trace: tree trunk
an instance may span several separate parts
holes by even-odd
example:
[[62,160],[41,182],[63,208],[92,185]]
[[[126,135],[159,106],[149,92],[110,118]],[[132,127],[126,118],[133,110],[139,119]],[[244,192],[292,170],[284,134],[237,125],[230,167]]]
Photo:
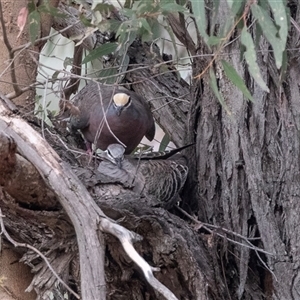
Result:
[[[214,69],[219,79],[219,89],[223,93],[230,115],[217,102],[208,83],[209,77],[206,73],[201,80],[195,82],[194,93],[192,100],[189,128],[197,128],[197,135],[190,134],[191,139],[196,138],[196,167],[198,188],[193,194],[198,200],[198,215],[200,220],[226,228],[249,238],[255,238],[251,243],[264,249],[268,254],[259,254],[243,245],[238,245],[221,241],[212,255],[220,262],[219,276],[226,279],[228,298],[237,299],[299,299],[299,242],[296,228],[300,222],[299,205],[299,119],[300,115],[299,90],[299,63],[292,52],[288,51],[288,68],[284,82],[279,82],[280,74],[276,69],[272,53],[267,42],[261,37],[260,46],[261,52],[256,53],[264,81],[268,84],[271,93],[265,93],[250,77],[244,64],[240,59],[238,39],[230,43],[224,50],[226,60],[231,63],[245,81],[249,90],[255,99],[254,103],[247,102],[240,91],[233,86],[220,71],[218,58]],[[194,75],[198,75],[209,62],[208,58],[194,60]],[[299,41],[299,33],[293,27],[288,44],[291,49],[297,48]],[[226,12],[228,8],[225,2],[219,5],[223,16],[227,16]],[[292,14],[299,25],[299,6]],[[219,28],[223,27],[226,20],[220,20]],[[251,29],[255,34],[255,25]]]

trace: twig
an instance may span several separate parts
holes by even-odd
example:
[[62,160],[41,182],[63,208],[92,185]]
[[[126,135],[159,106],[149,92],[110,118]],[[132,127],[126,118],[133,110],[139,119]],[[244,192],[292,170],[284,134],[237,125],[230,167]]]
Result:
[[0,94],[0,98],[11,111],[16,113],[18,110],[18,109],[13,102],[11,102],[1,91]]
[[[195,222],[203,228],[211,233],[213,233],[235,244],[237,244],[241,246],[241,247],[245,247],[255,251],[256,254],[258,258],[268,271],[273,275],[277,282],[277,278],[274,273],[267,265],[263,260],[259,254],[259,252],[262,253],[272,256],[274,256],[274,254],[268,252],[262,249],[255,246],[250,242],[248,238],[241,235],[235,232],[222,227],[206,223],[204,223],[196,219],[189,214],[178,206],[175,206],[179,211]],[[212,231],[210,228],[221,230],[228,234],[234,235],[235,236],[245,241],[248,245],[238,242],[223,235],[215,231]]]
[[[175,206],[177,210],[178,210],[190,219],[196,223],[201,227],[198,228],[203,228],[208,231],[208,232],[213,233],[231,242],[239,245],[245,247],[249,248],[252,250],[263,253],[267,255],[274,256],[274,254],[268,252],[260,248],[255,246],[250,242],[248,238],[235,232],[222,227],[218,226],[212,224],[204,223],[198,220],[179,207]],[[211,228],[220,230],[228,234],[230,234],[239,238],[245,241],[248,245],[236,241],[225,236],[221,234],[216,231],[211,230]]]
[[100,123],[95,137],[94,142],[96,144],[99,138],[105,123],[109,131],[112,135],[117,141],[119,143],[125,147],[127,146],[114,134],[114,133],[111,129],[109,124],[107,120],[107,114],[109,107],[113,100],[113,96],[115,92],[116,87],[115,86],[108,106],[105,112],[104,110],[104,106],[102,94],[101,90],[100,85],[98,82],[97,84],[99,95],[100,102],[103,114],[104,117]]
[[290,20],[293,25],[300,35],[300,27],[292,17],[290,17]]
[[53,268],[46,257],[37,249],[29,244],[16,242],[8,233],[6,230],[3,220],[3,217],[1,207],[0,209],[0,224],[1,232],[10,243],[15,247],[23,247],[31,250],[38,254],[45,262],[46,264],[53,274],[62,285],[71,293],[78,299],[80,299],[80,296],[71,289],[59,276]]

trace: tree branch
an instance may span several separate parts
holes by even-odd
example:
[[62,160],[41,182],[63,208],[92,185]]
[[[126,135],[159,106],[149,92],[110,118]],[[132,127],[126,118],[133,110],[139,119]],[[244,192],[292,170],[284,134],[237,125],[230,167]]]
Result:
[[136,252],[132,245],[132,240],[141,240],[140,236],[133,233],[109,220],[99,207],[96,204],[88,192],[77,177],[52,149],[26,122],[19,118],[9,117],[4,106],[0,103],[0,132],[5,130],[5,134],[1,135],[2,139],[6,137],[8,146],[0,140],[1,144],[8,149],[8,156],[12,157],[10,165],[12,169],[18,158],[15,152],[16,146],[19,153],[29,162],[35,166],[49,188],[55,192],[57,198],[71,220],[75,229],[79,250],[80,260],[81,280],[82,300],[99,299],[105,299],[106,293],[104,274],[104,240],[103,236],[99,230],[115,235],[120,241],[127,254],[142,270],[149,284],[167,299],[177,299],[171,291],[170,291],[153,276],[152,270],[159,270],[151,268],[147,262]]

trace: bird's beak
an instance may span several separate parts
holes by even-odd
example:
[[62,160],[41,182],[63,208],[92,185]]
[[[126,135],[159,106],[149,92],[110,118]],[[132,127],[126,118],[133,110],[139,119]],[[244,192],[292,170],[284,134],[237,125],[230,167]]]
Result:
[[121,114],[124,107],[122,106],[116,106],[116,111],[118,116],[120,116],[120,114]]
[[122,169],[122,160],[124,159],[119,158],[117,159],[115,159],[116,164],[119,169]]

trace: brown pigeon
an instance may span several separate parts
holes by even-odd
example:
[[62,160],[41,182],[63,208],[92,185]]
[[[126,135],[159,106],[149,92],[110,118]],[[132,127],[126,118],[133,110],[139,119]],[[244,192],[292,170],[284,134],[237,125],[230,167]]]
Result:
[[132,153],[145,135],[148,140],[153,140],[155,133],[155,125],[153,117],[147,102],[141,97],[134,92],[122,87],[110,86],[95,82],[91,82],[82,89],[73,99],[74,108],[70,118],[71,129],[79,129],[82,133],[85,139],[87,145],[88,151],[91,151],[91,143],[95,144],[96,148],[106,150],[109,145],[115,143],[120,143],[124,145],[126,154]]

